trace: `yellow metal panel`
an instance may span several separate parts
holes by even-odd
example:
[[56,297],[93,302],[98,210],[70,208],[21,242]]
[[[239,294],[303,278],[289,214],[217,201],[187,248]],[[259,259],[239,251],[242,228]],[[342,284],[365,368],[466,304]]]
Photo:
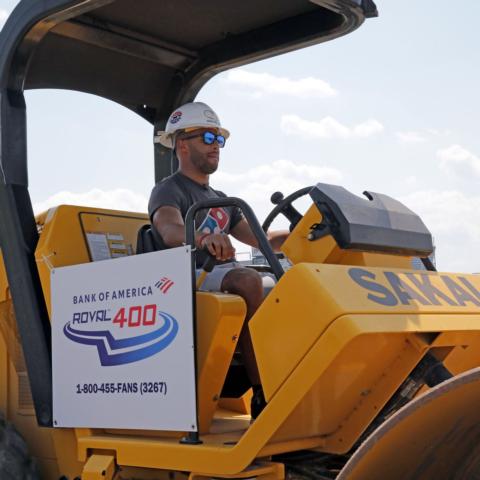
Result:
[[84,467],[81,478],[83,480],[112,480],[115,472],[115,460],[113,456],[109,455],[92,454],[87,461]]
[[[284,440],[310,434],[324,435],[325,443],[320,450],[335,453],[343,453],[349,450],[362,432],[379,411],[422,355],[416,346],[408,339],[417,332],[435,331],[435,327],[458,333],[450,337],[461,345],[468,344],[471,330],[480,331],[480,319],[473,315],[444,316],[439,320],[435,315],[420,315],[415,318],[398,315],[352,315],[339,318],[325,333],[309,352],[273,398],[272,404],[291,381],[297,378],[299,392],[294,392],[297,401],[296,405],[303,410],[304,417],[309,419],[311,423],[293,422],[288,419],[272,440]],[[382,343],[385,348],[381,351]]]
[[3,302],[7,300],[8,294],[8,283],[3,258],[2,251],[0,248],[0,302]]
[[86,263],[90,262],[90,257],[85,233],[101,233],[122,234],[127,244],[135,251],[137,232],[142,225],[149,222],[148,216],[143,214],[93,208],[62,205],[49,211],[45,217],[41,235],[37,247],[35,255],[45,298],[50,313],[50,272],[52,268]]
[[281,250],[289,259],[294,265],[301,262],[328,263],[337,263],[341,257],[341,251],[332,236],[328,235],[314,242],[309,241],[307,237],[311,230],[312,225],[321,223],[322,216],[316,205],[312,205],[282,245]]
[[99,210],[92,212],[84,212],[79,213],[82,229],[85,235],[88,233],[101,233],[119,237],[119,239],[110,238],[108,242],[111,253],[119,253],[125,255],[135,253],[137,238],[137,234],[140,227],[146,223],[150,223],[147,215],[135,214],[129,214],[125,212],[106,212]]
[[210,424],[218,402],[223,385],[240,333],[246,313],[246,304],[240,297],[226,294],[198,292],[197,297],[197,360],[198,370],[199,428],[201,433],[208,432]]
[[8,411],[8,370],[9,366],[8,357],[7,337],[8,333],[8,321],[10,306],[8,302],[0,303],[0,410],[5,413]]
[[[245,479],[252,480],[250,479],[271,480],[283,480],[285,477],[285,472],[283,464],[267,462],[257,462],[238,474],[227,475],[223,475],[221,479]],[[211,475],[206,475],[199,473],[192,473],[187,480],[211,480]]]
[[321,288],[322,284],[318,271],[305,264],[295,266],[285,274],[257,311],[249,323],[249,327],[252,337],[257,362],[265,395],[268,400],[298,363],[324,330],[328,327],[331,321],[342,314],[342,309],[331,297],[327,291]]
[[[311,436],[334,436],[343,429],[347,429],[350,435],[358,436],[366,425],[378,414],[385,401],[393,394],[423,356],[408,340],[408,334],[379,334],[375,335],[361,335],[352,340],[338,355],[318,378],[310,389],[274,436],[272,441],[282,441]],[[338,438],[338,444],[343,444],[341,433]]]
[[131,467],[121,465],[119,469],[120,471],[118,475],[113,480],[188,480],[189,476],[189,472],[178,472],[155,470],[143,468]]
[[[336,263],[343,265],[377,267],[382,267],[410,269],[412,268],[412,258],[396,255],[391,255],[378,253],[364,252],[358,252],[350,250],[342,250],[342,255],[339,261],[334,263]],[[332,261],[327,263],[333,263]]]
[[453,349],[444,360],[444,364],[452,374],[456,375],[457,374],[473,368],[480,365],[480,334],[471,333],[468,338],[469,344],[459,346]]
[[[316,264],[298,264],[291,268],[282,278],[258,310],[249,323],[262,382],[267,399],[275,392],[326,328],[337,318],[346,314],[378,314],[387,312],[391,314],[406,314],[406,319],[425,313],[449,314],[462,313],[480,314],[480,277],[473,275],[460,275],[431,272],[415,272],[396,269],[365,268]],[[439,319],[439,326],[433,331],[441,331]]]
[[56,455],[58,463],[58,468],[59,474],[65,475],[68,478],[73,478],[80,477],[83,467],[83,462],[80,462],[77,457],[77,438],[73,429],[59,428],[51,430],[52,438],[54,443]]
[[221,398],[219,402],[219,407],[243,414],[250,414],[250,404],[252,396],[252,391],[251,389],[245,393],[242,397],[238,398]]

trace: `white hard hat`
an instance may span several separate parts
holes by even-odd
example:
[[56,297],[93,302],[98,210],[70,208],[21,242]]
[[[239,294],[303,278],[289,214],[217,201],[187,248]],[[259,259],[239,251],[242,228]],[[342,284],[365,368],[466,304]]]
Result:
[[174,148],[173,139],[175,133],[181,130],[186,130],[198,128],[215,128],[227,139],[230,135],[229,131],[221,127],[219,119],[217,115],[207,104],[200,102],[192,102],[183,105],[175,110],[168,119],[165,131],[160,131],[156,132],[154,141],[163,145],[168,148]]

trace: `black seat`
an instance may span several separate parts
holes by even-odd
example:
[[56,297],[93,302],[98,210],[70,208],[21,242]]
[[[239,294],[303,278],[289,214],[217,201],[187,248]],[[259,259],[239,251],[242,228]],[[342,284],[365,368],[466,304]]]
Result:
[[137,241],[136,254],[140,254],[154,252],[161,249],[159,246],[152,228],[151,224],[144,224],[139,230],[137,236]]

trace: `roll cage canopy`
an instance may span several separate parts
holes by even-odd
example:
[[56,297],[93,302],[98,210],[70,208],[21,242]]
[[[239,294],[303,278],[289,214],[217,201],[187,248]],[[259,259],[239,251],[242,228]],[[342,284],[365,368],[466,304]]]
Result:
[[[363,22],[365,17],[376,15],[376,8],[371,0],[212,0],[205,1],[191,0],[89,0],[85,1],[45,0],[22,0],[13,12],[0,35],[0,59],[1,87],[17,92],[27,89],[49,88],[75,90],[98,95],[130,108],[159,128],[163,127],[169,113],[178,105],[194,99],[199,90],[212,76],[227,69],[329,40],[351,32]],[[163,158],[167,153],[159,145],[156,155],[156,179],[170,173],[170,163]]]
[[[361,25],[365,18],[378,15],[373,0],[52,0],[22,0],[10,16],[0,34],[0,242],[28,370],[38,423],[47,427],[52,424],[50,325],[34,257],[38,236],[28,189],[26,134],[26,114],[24,90],[44,88],[74,90],[97,95],[118,103],[136,112],[159,129],[163,128],[171,110],[181,103],[193,100],[202,86],[218,72],[329,40],[351,32]],[[155,148],[155,173],[157,180],[170,173],[169,153],[158,144]]]

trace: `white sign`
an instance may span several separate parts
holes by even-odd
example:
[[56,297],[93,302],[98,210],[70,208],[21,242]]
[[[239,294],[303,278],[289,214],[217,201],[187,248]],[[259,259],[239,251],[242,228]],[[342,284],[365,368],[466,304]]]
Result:
[[60,427],[86,427],[196,431],[195,367],[192,310],[191,259],[189,246],[164,251],[56,269],[51,274],[53,377],[53,403],[54,425]]

